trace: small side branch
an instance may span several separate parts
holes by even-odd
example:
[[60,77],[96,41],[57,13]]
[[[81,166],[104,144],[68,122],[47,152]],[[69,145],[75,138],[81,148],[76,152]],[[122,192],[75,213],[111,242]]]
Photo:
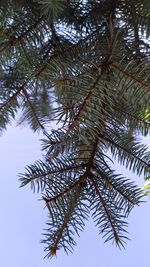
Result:
[[101,74],[99,75],[98,76],[94,82],[90,87],[88,91],[89,91],[88,93],[82,102],[79,106],[79,110],[78,111],[75,115],[73,120],[69,126],[69,130],[75,129],[74,128],[79,120],[79,117],[80,119],[82,113],[90,100],[92,95],[95,90],[98,83],[102,77],[105,73],[106,70],[101,69]]
[[4,103],[0,106],[0,111],[2,112],[5,108],[10,107],[12,103],[18,96],[25,87],[26,86],[28,82],[24,82],[24,84],[18,88],[16,92]]
[[144,165],[148,168],[150,168],[150,163],[148,163],[136,155],[134,154],[125,147],[117,143],[111,139],[109,139],[109,138],[104,136],[104,139],[115,146],[116,147],[121,149],[125,151],[125,152],[133,157],[142,163],[144,164],[142,165]]
[[122,69],[117,65],[113,63],[112,63],[109,65],[111,69],[112,68],[116,69],[121,73],[126,76],[133,82],[137,83],[138,85],[143,86],[144,89],[149,91],[150,93],[150,86],[144,82],[138,79],[131,75],[125,70]]
[[8,41],[9,42],[6,42],[5,46],[0,49],[0,53],[4,51],[11,46],[16,45],[16,43],[20,42],[22,40],[33,30],[34,30],[37,25],[41,22],[42,18],[41,16],[36,22],[32,25],[24,32],[19,36],[18,37],[14,36],[11,36]]
[[55,202],[56,204],[57,199],[58,199],[62,197],[66,194],[70,192],[76,188],[79,187],[77,188],[83,187],[83,186],[85,183],[85,177],[86,179],[85,175],[82,175],[76,182],[66,188],[66,189],[55,196],[50,198],[46,197],[43,196],[43,200],[47,203],[45,204],[48,205],[52,202]]
[[111,228],[113,232],[113,235],[117,244],[119,243],[120,239],[117,232],[116,231],[115,227],[113,223],[111,215],[108,209],[107,208],[107,207],[103,198],[100,193],[96,182],[92,176],[91,175],[90,179],[95,189],[95,191],[99,199],[101,204],[102,204],[104,210],[110,224]]
[[75,206],[76,207],[80,196],[81,188],[81,186],[77,192],[76,190],[76,193],[72,196],[72,200],[68,204],[66,215],[65,213],[63,221],[62,225],[61,225],[59,230],[58,230],[56,238],[53,245],[50,249],[51,255],[52,256],[56,255],[56,253],[59,248],[59,244],[62,238],[63,238],[63,234],[66,228],[67,228],[70,221],[75,210]]
[[28,94],[26,90],[24,89],[23,88],[23,93],[27,102],[28,103],[33,115],[38,123],[41,129],[44,130],[45,128],[44,127],[39,120],[39,119],[33,106],[31,102]]

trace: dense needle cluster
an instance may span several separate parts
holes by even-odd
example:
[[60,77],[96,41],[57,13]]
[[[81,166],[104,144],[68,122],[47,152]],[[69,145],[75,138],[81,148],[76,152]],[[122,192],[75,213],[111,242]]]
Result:
[[[150,169],[150,153],[147,147],[138,140],[138,135],[147,135],[149,131],[150,120],[150,0],[41,0],[20,1],[2,0],[0,6],[0,131],[5,130],[19,111],[20,117],[19,123],[28,123],[35,132],[41,130],[43,134],[42,147],[45,152],[45,158],[27,167],[25,173],[20,175],[21,187],[29,183],[33,191],[42,192],[42,198],[48,210],[48,221],[43,241],[47,257],[54,256],[61,247],[67,252],[72,251],[75,244],[75,233],[79,234],[90,214],[93,218],[105,241],[112,240],[119,246],[123,246],[127,237],[126,232],[126,219],[132,208],[140,202],[141,192],[132,182],[118,174],[113,165],[113,159],[139,175],[143,173],[146,177]],[[56,129],[51,130],[51,126],[58,122]]]

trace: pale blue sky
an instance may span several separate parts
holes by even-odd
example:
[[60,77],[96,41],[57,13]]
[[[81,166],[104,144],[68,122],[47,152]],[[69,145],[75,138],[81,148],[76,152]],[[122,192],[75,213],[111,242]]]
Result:
[[[87,222],[87,227],[83,233],[81,233],[81,237],[76,239],[78,244],[75,248],[74,253],[67,256],[63,251],[59,252],[57,257],[50,260],[43,260],[44,255],[43,246],[40,242],[42,230],[45,226],[46,216],[46,211],[41,201],[37,201],[41,195],[34,195],[31,191],[29,187],[19,188],[19,184],[17,174],[24,171],[24,166],[34,162],[34,160],[41,158],[40,145],[37,135],[32,133],[28,128],[21,128],[9,127],[7,131],[0,138],[0,186],[1,190],[0,197],[0,208],[1,212],[0,227],[0,266],[5,267],[45,267],[49,266],[56,267],[92,267],[134,267],[149,266],[150,262],[149,256],[150,244],[150,232],[149,228],[150,218],[150,201],[134,209],[130,215],[129,220],[129,229],[131,241],[128,242],[126,249],[121,251],[110,243],[104,244],[102,238],[98,235],[98,231],[91,222]],[[142,186],[143,180],[130,173],[130,177],[136,180]],[[129,172],[124,173],[129,177]]]

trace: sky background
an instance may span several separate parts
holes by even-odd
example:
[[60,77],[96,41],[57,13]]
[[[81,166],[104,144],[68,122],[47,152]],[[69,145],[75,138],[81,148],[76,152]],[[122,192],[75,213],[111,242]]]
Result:
[[[120,250],[110,243],[104,243],[92,221],[88,221],[85,231],[81,233],[80,238],[76,238],[77,244],[73,253],[68,256],[62,251],[58,252],[58,255],[51,260],[43,259],[45,255],[43,249],[43,244],[40,243],[42,231],[45,227],[47,213],[44,207],[44,203],[38,200],[41,196],[32,193],[29,186],[23,188],[19,188],[18,173],[24,172],[24,167],[28,164],[32,163],[36,160],[41,158],[39,136],[27,128],[23,128],[11,126],[0,138],[0,186],[1,190],[0,197],[0,209],[1,213],[0,220],[0,266],[5,267],[46,267],[50,266],[55,267],[92,267],[136,267],[145,267],[150,265],[150,200],[133,210],[128,218],[129,226],[128,228],[130,241],[127,243],[126,250]],[[119,168],[120,174],[123,170],[125,175],[137,181],[141,187],[144,183],[143,179]],[[145,141],[148,143],[148,139]]]

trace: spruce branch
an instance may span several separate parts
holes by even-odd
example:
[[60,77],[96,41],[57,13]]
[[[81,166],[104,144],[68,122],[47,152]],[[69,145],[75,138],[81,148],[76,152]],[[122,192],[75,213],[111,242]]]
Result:
[[150,168],[150,163],[149,163],[146,161],[142,159],[143,158],[137,155],[126,147],[116,142],[112,139],[107,137],[106,138],[104,137],[105,140],[112,144],[116,147],[121,149],[126,152],[126,153],[130,155],[134,158],[141,162],[146,168]]
[[71,220],[72,216],[72,215],[75,211],[75,209],[77,205],[79,200],[80,194],[82,188],[80,188],[82,187],[78,188],[78,190],[73,193],[72,199],[69,200],[71,201],[69,201],[66,214],[64,216],[63,222],[61,226],[59,228],[56,235],[54,242],[50,248],[50,250],[51,256],[57,255],[56,254],[57,250],[59,250],[59,244],[61,240],[62,238],[63,240],[63,235],[65,230],[66,230],[70,220]]
[[[79,164],[71,164],[73,162],[70,162],[70,164],[64,164],[62,161],[58,160],[57,164],[55,166],[55,161],[50,160],[52,161],[49,163],[45,163],[41,161],[37,161],[34,165],[29,166],[26,168],[27,172],[23,175],[24,174],[20,174],[21,187],[31,182],[32,183],[36,181],[38,182],[39,181],[46,183],[46,177],[48,177],[52,175],[64,173],[68,171],[74,170],[80,168],[84,168],[85,166],[83,163]],[[68,161],[66,162],[68,163]]]
[[[110,180],[111,169],[108,171],[102,169],[102,170],[96,166],[94,166],[94,170],[98,173],[96,174],[99,175],[103,178],[106,183],[106,186],[111,189],[109,190],[114,190],[114,192],[125,200],[130,205],[134,206],[139,204],[139,197],[142,196],[142,192],[138,192],[137,196],[131,198],[130,194],[126,194],[126,189],[125,191],[124,184],[125,184],[127,180],[126,179],[122,179],[120,176],[114,175],[112,180],[111,178]],[[129,188],[135,189],[136,190],[135,186],[132,185],[132,183],[130,183],[126,186]]]
[[40,121],[37,115],[37,113],[34,108],[34,107],[31,102],[30,99],[29,94],[28,96],[27,90],[24,89],[22,90],[25,97],[25,99],[29,105],[29,106],[34,117],[37,123],[42,130],[45,131],[45,127],[43,125]]
[[[43,242],[48,257],[55,255],[58,249],[62,248],[67,252],[72,251],[75,244],[75,235],[84,229],[85,221],[91,213],[105,241],[114,240],[118,246],[124,245],[126,235],[126,219],[133,207],[139,204],[141,199],[141,191],[128,179],[119,175],[111,168],[114,159],[139,175],[147,172],[150,168],[150,154],[147,147],[138,140],[138,134],[147,135],[149,131],[150,82],[149,69],[149,49],[148,38],[150,30],[148,4],[147,0],[139,1],[90,1],[43,1],[14,1],[8,0],[6,5],[6,1],[2,1],[0,11],[1,28],[0,35],[0,74],[1,78],[0,113],[0,130],[5,129],[15,116],[18,110],[22,112],[21,123],[26,121],[33,131],[43,130],[42,150],[45,158],[27,166],[24,173],[20,175],[21,186],[31,184],[31,190],[41,193],[48,211],[48,220]],[[51,130],[52,122],[56,122],[59,129]]]
[[[117,245],[122,244],[124,244],[121,241],[120,237],[116,230],[112,217],[110,211],[108,211],[106,204],[100,192],[99,191],[97,184],[93,177],[91,175],[90,180],[91,180],[94,187],[97,195],[100,201],[100,203],[101,203],[105,213],[108,219],[109,223],[111,227],[112,233],[113,231],[113,236]],[[101,209],[101,206],[98,208]]]
[[2,112],[6,109],[10,107],[11,107],[12,104],[16,99],[19,95],[21,91],[26,84],[25,82],[23,86],[22,86],[15,92],[8,98],[10,99],[8,99],[3,103],[2,104],[1,106],[0,104],[0,112]]
[[46,205],[49,205],[51,201],[52,202],[57,202],[57,201],[59,198],[64,196],[65,194],[70,193],[70,192],[78,187],[83,187],[81,186],[85,185],[85,181],[86,177],[85,175],[81,175],[78,180],[69,186],[63,191],[56,195],[56,196],[49,198],[45,196],[42,197],[43,199],[46,203]]
[[121,68],[120,66],[113,63],[111,63],[110,66],[110,68],[113,68],[118,70],[123,76],[123,77],[126,76],[134,83],[141,86],[142,89],[147,91],[147,89],[149,93],[150,91],[150,85],[141,80],[137,79],[136,77],[132,75],[127,71]]
[[35,29],[41,21],[42,21],[43,17],[41,17],[32,25],[24,32],[20,35],[16,37],[17,36],[10,36],[9,39],[1,49],[0,47],[0,53],[5,52],[3,51],[11,47],[16,45],[20,42],[27,37],[28,34],[32,32],[32,30],[36,30]]
[[72,122],[71,122],[69,126],[69,130],[72,130],[76,125],[79,121],[79,119],[82,113],[90,101],[91,98],[93,93],[96,89],[99,82],[105,73],[107,71],[105,70],[101,67],[99,67],[101,70],[101,72],[97,77],[94,82],[90,87],[88,90],[88,93],[81,103],[78,108],[78,112],[75,115]]

